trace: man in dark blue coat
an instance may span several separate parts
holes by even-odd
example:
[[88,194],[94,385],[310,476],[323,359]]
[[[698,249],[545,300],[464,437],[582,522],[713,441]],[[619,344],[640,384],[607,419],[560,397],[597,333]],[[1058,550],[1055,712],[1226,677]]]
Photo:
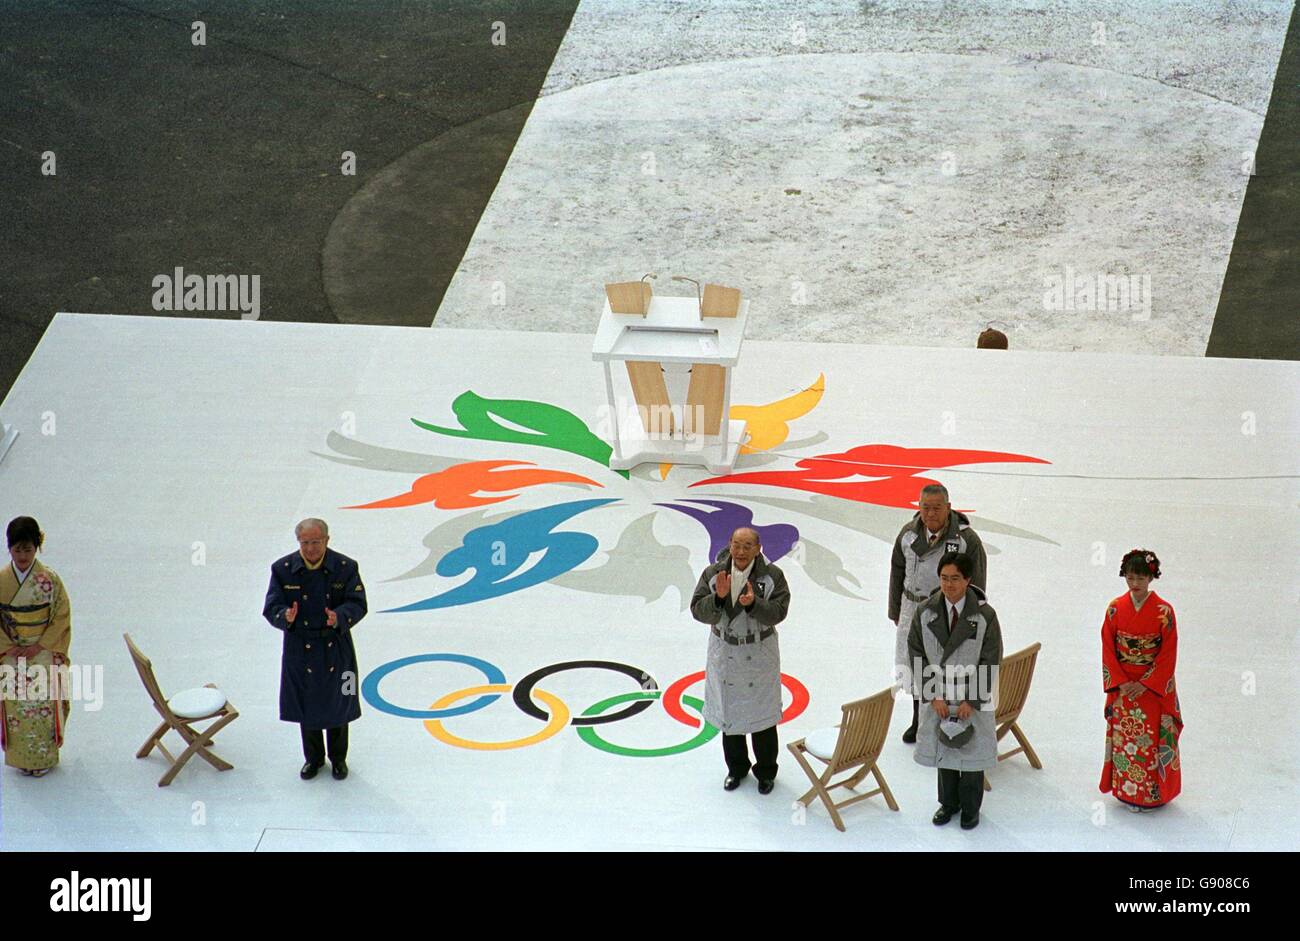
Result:
[[356,561],[328,548],[328,525],[321,519],[309,518],[297,524],[295,531],[300,549],[273,563],[263,614],[271,625],[284,632],[280,692],[280,719],[300,724],[305,763],[299,775],[304,779],[313,778],[326,759],[326,744],[334,778],[341,780],[347,776],[348,723],[360,717],[358,665],[350,630],[367,614],[367,602]]

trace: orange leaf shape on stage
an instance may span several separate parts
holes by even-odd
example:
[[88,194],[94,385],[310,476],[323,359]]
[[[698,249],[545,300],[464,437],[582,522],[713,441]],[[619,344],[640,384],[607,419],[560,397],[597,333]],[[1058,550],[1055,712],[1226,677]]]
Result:
[[[433,502],[438,509],[458,509],[478,507],[512,499],[519,494],[507,492],[547,483],[578,483],[601,487],[599,483],[577,474],[538,468],[530,462],[510,461],[474,461],[455,465],[444,470],[423,476],[414,481],[407,493],[370,503],[346,507],[352,509],[370,509],[412,506]],[[480,492],[504,494],[500,496],[476,496]],[[516,469],[500,470],[508,466]]]

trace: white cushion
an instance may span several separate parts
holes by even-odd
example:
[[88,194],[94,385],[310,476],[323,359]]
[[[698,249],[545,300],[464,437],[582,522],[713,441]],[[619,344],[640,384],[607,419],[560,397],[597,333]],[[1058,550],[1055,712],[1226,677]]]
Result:
[[805,737],[804,747],[809,753],[825,762],[830,762],[834,754],[835,747],[841,730],[837,727],[832,727],[818,730]]
[[168,702],[168,706],[174,714],[182,718],[198,718],[211,715],[221,710],[227,701],[225,695],[217,689],[206,687],[200,687],[183,691],[174,695]]

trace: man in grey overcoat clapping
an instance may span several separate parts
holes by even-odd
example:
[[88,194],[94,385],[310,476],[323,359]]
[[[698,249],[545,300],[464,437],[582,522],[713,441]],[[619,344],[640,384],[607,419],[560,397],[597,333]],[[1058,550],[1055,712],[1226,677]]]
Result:
[[720,730],[728,773],[724,781],[725,790],[736,790],[752,767],[745,735],[752,737],[754,756],[753,768],[761,795],[771,793],[777,771],[778,742],[776,729],[782,710],[780,655],[776,627],[787,616],[790,594],[783,571],[762,556],[759,532],[744,526],[734,531],[729,545],[701,575],[692,597],[691,610],[695,620],[711,625],[707,658],[704,719]]

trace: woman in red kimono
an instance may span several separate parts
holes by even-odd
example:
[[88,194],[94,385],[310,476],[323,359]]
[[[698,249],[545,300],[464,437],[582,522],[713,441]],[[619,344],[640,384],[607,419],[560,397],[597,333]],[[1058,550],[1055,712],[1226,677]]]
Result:
[[1172,606],[1149,588],[1151,581],[1160,577],[1159,559],[1150,550],[1134,549],[1122,557],[1121,572],[1130,590],[1110,603],[1102,627],[1103,688],[1106,694],[1105,715],[1108,725],[1106,753],[1100,784],[1101,792],[1111,792],[1135,813],[1164,805],[1177,796],[1181,788],[1180,757],[1177,743],[1183,726],[1174,677],[1177,649],[1176,621]]

